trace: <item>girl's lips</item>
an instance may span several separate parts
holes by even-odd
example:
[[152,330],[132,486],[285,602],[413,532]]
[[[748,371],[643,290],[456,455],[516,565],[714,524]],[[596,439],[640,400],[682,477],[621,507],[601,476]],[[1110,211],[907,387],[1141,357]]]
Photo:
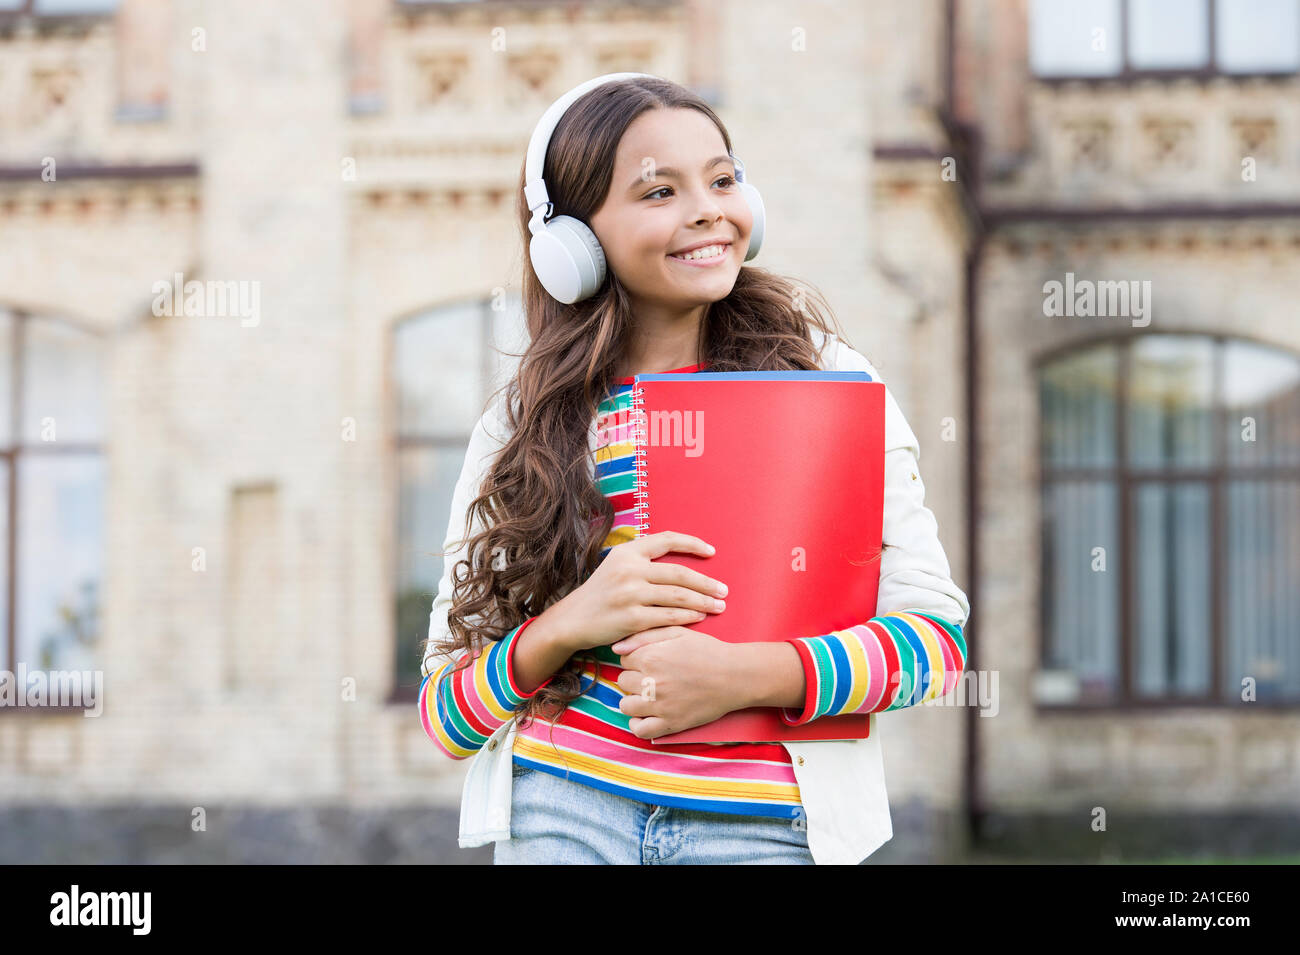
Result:
[[700,259],[684,259],[671,255],[667,256],[669,259],[685,266],[700,267],[706,268],[718,265],[728,261],[731,248],[731,244],[727,244],[722,253],[712,258]]

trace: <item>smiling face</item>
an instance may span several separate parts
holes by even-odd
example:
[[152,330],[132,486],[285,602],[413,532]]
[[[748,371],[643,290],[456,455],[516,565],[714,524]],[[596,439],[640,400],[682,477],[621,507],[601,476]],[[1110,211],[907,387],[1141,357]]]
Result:
[[[703,113],[691,108],[657,108],[642,113],[628,126],[618,146],[609,194],[588,223],[604,248],[607,264],[627,290],[635,308],[680,312],[723,299],[731,292],[744,259],[753,223],[752,213],[735,179],[736,170],[718,128]],[[691,257],[673,255],[704,244],[722,246],[695,252]]]

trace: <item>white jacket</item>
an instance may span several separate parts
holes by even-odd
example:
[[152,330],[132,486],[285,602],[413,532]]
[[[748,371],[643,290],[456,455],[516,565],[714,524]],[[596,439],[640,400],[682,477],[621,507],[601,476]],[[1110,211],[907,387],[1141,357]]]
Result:
[[[886,387],[885,482],[882,538],[887,547],[882,555],[877,614],[914,610],[932,613],[964,629],[970,612],[967,596],[954,584],[933,513],[923,504],[924,488],[918,465],[919,443],[892,395]],[[878,714],[871,714],[871,731],[865,740],[782,743],[790,754],[803,806],[809,848],[817,864],[858,864],[893,836],[884,777]],[[459,845],[471,848],[510,837],[512,754],[517,722],[513,717],[497,729],[471,761],[462,792]],[[449,554],[432,608],[429,636],[435,642],[448,636],[447,619],[452,589],[451,569],[466,553],[465,546],[450,554],[464,527],[464,515],[495,453],[506,441],[506,423],[497,400],[475,424],[456,487],[443,552]],[[865,371],[879,382],[880,376],[864,356],[833,335],[827,340],[814,328],[812,341],[820,346],[823,370]],[[427,676],[449,659],[431,651],[425,658],[422,671]],[[594,452],[598,438],[594,420],[590,427],[590,447]]]

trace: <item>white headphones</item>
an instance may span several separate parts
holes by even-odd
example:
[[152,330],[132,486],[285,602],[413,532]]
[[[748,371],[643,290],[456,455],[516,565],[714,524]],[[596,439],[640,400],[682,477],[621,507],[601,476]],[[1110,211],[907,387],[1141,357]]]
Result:
[[[533,214],[528,226],[530,232],[529,257],[541,284],[552,297],[565,305],[593,296],[603,283],[606,272],[605,255],[596,236],[586,224],[571,216],[559,215],[547,221],[554,211],[542,176],[547,147],[559,120],[574,101],[598,85],[635,77],[653,77],[646,73],[621,72],[602,75],[578,85],[557,99],[541,117],[531,137],[526,158],[524,193],[528,208]],[[732,155],[736,170],[736,180],[753,213],[753,225],[745,262],[754,259],[761,246],[764,232],[765,212],[759,191],[746,181],[742,162]]]

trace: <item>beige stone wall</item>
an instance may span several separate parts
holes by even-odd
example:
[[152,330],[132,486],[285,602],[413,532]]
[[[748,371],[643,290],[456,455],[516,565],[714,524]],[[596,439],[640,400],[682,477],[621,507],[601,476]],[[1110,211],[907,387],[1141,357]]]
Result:
[[[521,257],[512,193],[532,123],[554,96],[593,74],[626,68],[659,73],[707,87],[767,205],[768,233],[759,265],[809,281],[826,293],[853,342],[885,375],[922,441],[927,497],[963,585],[962,443],[939,440],[940,420],[960,413],[961,226],[948,195],[930,183],[917,198],[875,188],[873,107],[913,81],[891,73],[908,67],[865,5],[754,3],[471,5],[412,15],[375,0],[132,3],[126,13],[146,36],[168,35],[171,51],[118,70],[133,35],[103,24],[86,32],[12,39],[0,94],[21,103],[26,65],[44,59],[77,65],[77,93],[52,114],[0,129],[0,162],[18,166],[47,153],[82,164],[198,161],[197,176],[0,182],[0,303],[71,316],[105,332],[111,373],[106,596],[102,643],[108,710],[99,720],[47,715],[0,719],[0,789],[10,801],[102,802],[150,797],[203,805],[225,802],[458,805],[464,765],[447,762],[424,737],[412,704],[391,704],[396,470],[392,447],[391,331],[398,320],[425,309],[517,287]],[[960,723],[954,709],[890,715],[884,723],[891,796],[952,806],[959,795]],[[259,283],[261,321],[149,315],[152,282],[180,273],[197,279]],[[922,106],[914,103],[891,138],[935,132]],[[898,33],[936,28],[935,4],[891,27]],[[122,101],[159,107],[153,121],[112,119]],[[910,754],[938,747],[944,758],[918,762]],[[356,701],[340,700],[345,679],[355,679]],[[355,420],[356,441],[341,439],[343,419]],[[893,49],[885,77],[869,65]],[[925,65],[927,98],[935,86],[935,62]]]

